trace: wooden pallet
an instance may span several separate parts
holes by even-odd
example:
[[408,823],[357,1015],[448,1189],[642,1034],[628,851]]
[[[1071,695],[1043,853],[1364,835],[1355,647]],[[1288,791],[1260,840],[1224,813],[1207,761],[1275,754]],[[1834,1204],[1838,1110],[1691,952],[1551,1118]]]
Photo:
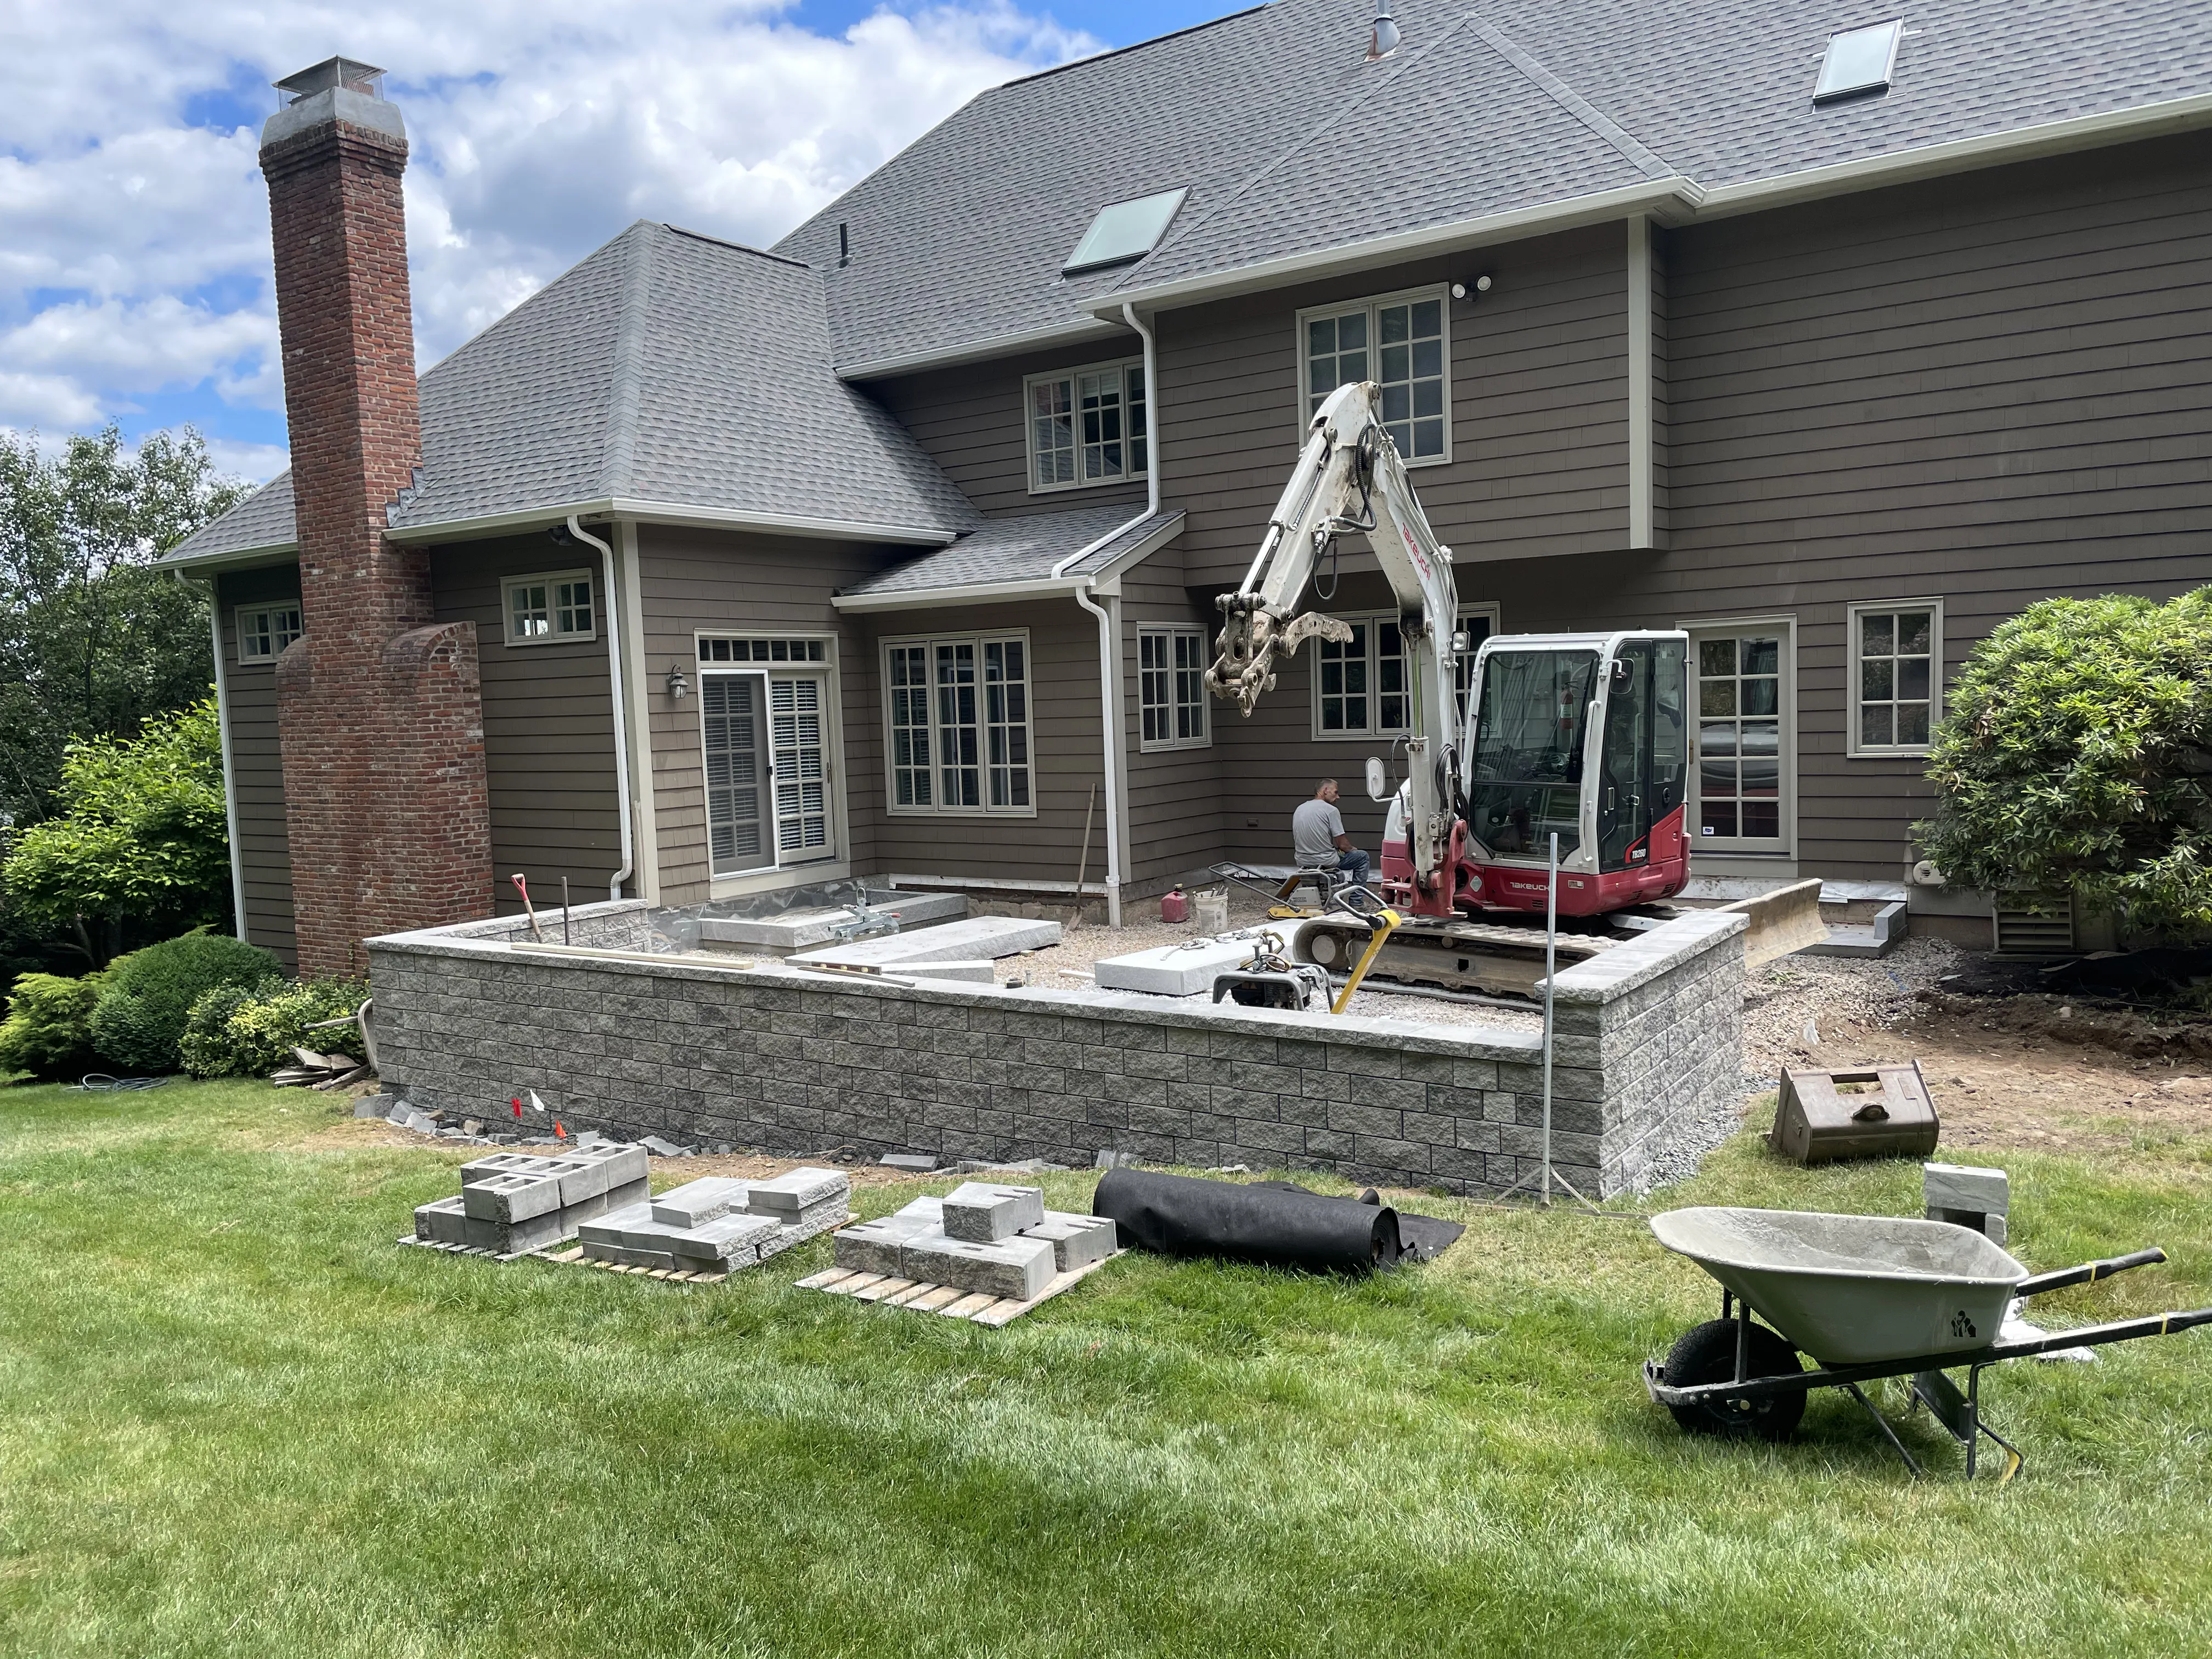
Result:
[[642,1277],[665,1282],[708,1285],[719,1284],[733,1276],[726,1272],[711,1273],[623,1265],[586,1256],[580,1245],[574,1245],[562,1252],[544,1254],[542,1259],[557,1265],[572,1265],[621,1275]]
[[1064,1291],[1125,1251],[1116,1250],[1114,1255],[1054,1277],[1038,1297],[1024,1301],[994,1297],[983,1293],[963,1292],[955,1287],[835,1267],[797,1281],[797,1288],[818,1290],[830,1294],[852,1297],[858,1301],[939,1314],[999,1328]]
[[422,1239],[410,1234],[402,1236],[396,1241],[399,1245],[424,1249],[447,1254],[479,1258],[505,1263],[541,1254],[538,1252],[501,1254],[484,1248]]

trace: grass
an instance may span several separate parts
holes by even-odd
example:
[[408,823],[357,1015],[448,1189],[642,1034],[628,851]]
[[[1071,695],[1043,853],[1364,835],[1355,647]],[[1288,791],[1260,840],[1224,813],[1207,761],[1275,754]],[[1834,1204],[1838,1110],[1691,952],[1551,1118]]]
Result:
[[[1984,1379],[1990,1415],[2030,1457],[2011,1486],[1965,1486],[1948,1439],[1886,1401],[1936,1479],[1916,1487],[1847,1399],[1816,1395],[1797,1441],[1780,1448],[1688,1439],[1644,1396],[1636,1366],[1717,1305],[1711,1283],[1633,1224],[1432,1205],[1469,1219],[1469,1236],[1438,1264],[1358,1284],[1133,1255],[1000,1333],[793,1290],[830,1256],[826,1240],[718,1288],[669,1287],[528,1262],[507,1267],[392,1248],[413,1205],[453,1190],[455,1154],[358,1145],[317,1103],[253,1085],[183,1085],[124,1097],[23,1086],[0,1091],[0,1648],[8,1655],[928,1656],[1271,1655],[2168,1654],[2212,1650],[2212,1343],[2202,1334],[2108,1350],[2096,1366],[2015,1364]],[[2212,1303],[2212,1139],[2089,1158],[2014,1156],[2016,1248],[2039,1267],[2162,1243],[2175,1262],[2054,1299],[2053,1323]],[[1743,1138],[1675,1200],[1910,1212],[1917,1189],[1910,1164],[1792,1170]],[[1084,1205],[1089,1176],[1046,1177],[1054,1202]],[[865,1194],[871,1213],[903,1200],[909,1188]]]

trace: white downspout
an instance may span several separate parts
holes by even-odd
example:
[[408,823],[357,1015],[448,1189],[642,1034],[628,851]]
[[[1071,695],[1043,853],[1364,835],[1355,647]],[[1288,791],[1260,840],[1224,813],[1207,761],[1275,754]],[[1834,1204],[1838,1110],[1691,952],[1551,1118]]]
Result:
[[586,531],[573,513],[566,520],[572,536],[600,550],[603,559],[605,604],[619,814],[621,865],[610,879],[610,899],[620,900],[623,884],[632,873],[635,860],[628,734],[628,708],[625,698],[616,591],[615,555],[611,544]]
[[[208,582],[213,653],[214,685],[216,701],[229,858],[234,899],[234,933],[241,941],[247,938],[241,854],[240,844],[233,748],[228,699],[225,647],[219,598],[218,577]],[[179,583],[190,585],[182,569],[173,572]]]
[[[1118,930],[1122,925],[1121,900],[1123,746],[1118,606],[1103,607],[1092,598],[1096,577],[1088,578],[1073,592],[1077,604],[1098,619],[1103,764],[1106,803],[1106,884],[1109,926]],[[1147,422],[1147,502],[1143,511],[1055,563],[1050,574],[1055,580],[1091,553],[1157,514],[1159,507],[1158,427],[1154,335],[1138,318],[1132,304],[1124,302],[1124,319],[1142,340]]]

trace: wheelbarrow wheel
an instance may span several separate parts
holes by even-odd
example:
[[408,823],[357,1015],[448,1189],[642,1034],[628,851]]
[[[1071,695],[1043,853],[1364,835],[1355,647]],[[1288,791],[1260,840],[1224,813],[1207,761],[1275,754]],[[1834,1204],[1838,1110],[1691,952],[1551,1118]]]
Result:
[[[1680,1426],[1689,1432],[1734,1436],[1755,1435],[1774,1442],[1788,1438],[1803,1416],[1807,1395],[1802,1390],[1744,1401],[1711,1401],[1670,1406],[1668,1410]],[[1664,1366],[1664,1380],[1670,1387],[1692,1387],[1733,1380],[1736,1375],[1737,1320],[1709,1321],[1686,1332],[1671,1348]],[[1796,1350],[1778,1334],[1754,1322],[1750,1328],[1747,1349],[1747,1375],[1757,1377],[1801,1373],[1803,1369]]]

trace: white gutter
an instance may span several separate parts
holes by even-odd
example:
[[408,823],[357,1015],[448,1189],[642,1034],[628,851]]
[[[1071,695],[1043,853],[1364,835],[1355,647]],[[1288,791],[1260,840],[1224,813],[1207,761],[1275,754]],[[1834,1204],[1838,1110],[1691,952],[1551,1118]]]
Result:
[[401,544],[420,544],[477,538],[507,532],[543,528],[582,515],[619,517],[662,524],[748,530],[798,536],[933,545],[950,544],[958,532],[946,528],[853,521],[800,515],[705,507],[678,503],[610,496],[466,519],[394,527],[383,532],[386,539]]
[[170,568],[179,573],[248,568],[284,562],[296,558],[299,550],[296,540],[191,555],[169,555],[156,562],[156,567]]
[[635,854],[628,736],[628,719],[616,593],[616,564],[613,546],[585,529],[575,514],[569,515],[567,526],[574,537],[599,549],[603,557],[605,635],[607,641],[620,831],[621,865],[610,878],[610,900],[621,900],[623,885],[634,872]]
[[890,376],[927,369],[951,367],[1020,352],[1084,342],[1115,331],[1114,324],[1103,319],[1082,318],[951,346],[833,367],[838,379],[852,381]]
[[[238,830],[238,815],[233,748],[228,696],[225,649],[219,593],[215,581],[207,583],[210,616],[213,661],[228,849],[232,881],[235,937],[244,942],[247,936],[242,863]],[[182,568],[174,573],[180,584],[187,582]]]

